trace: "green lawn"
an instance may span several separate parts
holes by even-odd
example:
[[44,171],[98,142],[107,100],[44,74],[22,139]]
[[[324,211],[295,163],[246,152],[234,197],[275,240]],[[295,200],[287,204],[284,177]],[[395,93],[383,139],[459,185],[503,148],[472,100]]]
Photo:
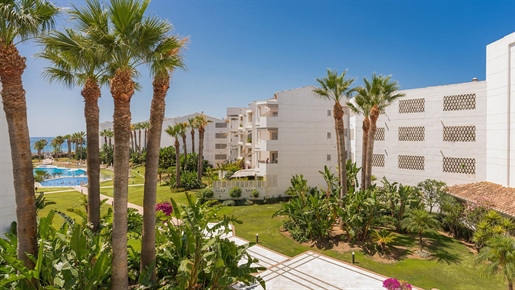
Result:
[[[414,285],[427,289],[435,288],[442,289],[472,289],[503,289],[507,287],[501,277],[485,277],[481,275],[483,266],[474,266],[474,254],[470,252],[466,246],[451,238],[441,235],[432,235],[426,241],[430,252],[434,255],[433,259],[425,260],[421,259],[404,257],[397,261],[385,263],[378,262],[361,252],[356,250],[356,257],[357,265],[386,276],[394,277],[408,281]],[[282,217],[272,218],[273,213],[279,209],[279,203],[271,205],[261,205],[226,207],[222,208],[218,215],[234,215],[244,223],[235,225],[237,235],[249,241],[255,241],[255,235],[259,233],[259,243],[263,246],[292,257],[308,250],[316,251],[343,261],[350,262],[351,256],[350,252],[343,253],[330,249],[321,249],[300,245],[280,232]],[[51,208],[59,209],[64,211],[81,203],[81,194],[77,192],[64,192],[45,195],[48,200],[56,201],[58,205],[52,205],[41,211],[39,216],[46,215]],[[184,192],[172,193],[168,186],[158,186],[157,198],[158,202],[168,200],[172,196],[178,204],[184,204],[186,200]],[[129,187],[129,202],[139,205],[143,204],[143,186],[137,187]],[[400,236],[398,245],[407,246],[411,251],[418,247],[415,237],[405,236]],[[112,188],[102,188],[101,192],[106,195],[112,196]],[[69,213],[73,217],[77,217],[73,213]],[[194,196],[195,192],[190,191]]]

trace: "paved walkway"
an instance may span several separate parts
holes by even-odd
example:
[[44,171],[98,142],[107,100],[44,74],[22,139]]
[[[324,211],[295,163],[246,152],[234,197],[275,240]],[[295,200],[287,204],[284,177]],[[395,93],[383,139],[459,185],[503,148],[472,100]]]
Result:
[[[75,186],[74,189],[86,195],[88,194],[88,188],[85,186]],[[136,209],[139,212],[137,213],[143,214],[143,207],[130,203],[128,203],[128,207]],[[100,194],[100,200],[102,200],[107,199],[107,203],[111,205],[113,204],[113,198],[105,195]],[[133,185],[136,186],[142,186],[140,185]]]

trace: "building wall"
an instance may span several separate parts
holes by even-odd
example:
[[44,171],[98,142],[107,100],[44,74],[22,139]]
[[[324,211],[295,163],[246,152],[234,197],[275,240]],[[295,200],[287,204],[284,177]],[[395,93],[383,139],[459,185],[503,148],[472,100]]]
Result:
[[5,113],[2,107],[0,110],[0,236],[3,236],[3,233],[7,232],[12,222],[16,220],[16,212],[15,195],[13,181],[13,177],[11,153],[9,140],[7,123],[5,117]]
[[486,67],[487,89],[488,98],[487,105],[487,118],[486,122],[487,134],[487,180],[492,182],[511,187],[515,186],[515,99],[515,33],[513,33],[491,44],[486,47]]
[[[406,95],[390,105],[377,121],[378,132],[376,136],[374,150],[374,165],[371,172],[377,179],[378,184],[385,176],[388,180],[410,185],[414,185],[428,178],[444,181],[449,185],[475,182],[485,180],[486,176],[486,102],[486,82],[474,81],[467,83],[439,86],[401,91]],[[356,159],[358,166],[361,166],[362,146],[362,116],[356,116]]]

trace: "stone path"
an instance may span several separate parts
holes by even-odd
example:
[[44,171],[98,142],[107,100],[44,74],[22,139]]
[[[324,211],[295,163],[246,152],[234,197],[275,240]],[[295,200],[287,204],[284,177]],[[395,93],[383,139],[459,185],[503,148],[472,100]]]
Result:
[[[85,186],[75,186],[74,189],[86,195],[88,194],[88,188]],[[143,214],[143,207],[130,203],[128,203],[128,207],[136,209],[139,212],[137,213]],[[100,200],[102,200],[107,199],[107,203],[111,205],[113,204],[113,198],[105,195],[100,194]],[[142,186],[140,185],[134,185],[137,186]]]

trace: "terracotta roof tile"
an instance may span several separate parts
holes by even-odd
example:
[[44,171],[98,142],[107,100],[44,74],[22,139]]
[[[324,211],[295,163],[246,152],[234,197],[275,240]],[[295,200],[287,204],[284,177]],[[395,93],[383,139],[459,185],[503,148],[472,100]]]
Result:
[[486,200],[491,203],[494,209],[502,213],[515,217],[515,188],[507,187],[497,184],[489,182],[479,182],[475,183],[449,186],[448,188],[450,194],[463,199],[471,201],[476,201]]

